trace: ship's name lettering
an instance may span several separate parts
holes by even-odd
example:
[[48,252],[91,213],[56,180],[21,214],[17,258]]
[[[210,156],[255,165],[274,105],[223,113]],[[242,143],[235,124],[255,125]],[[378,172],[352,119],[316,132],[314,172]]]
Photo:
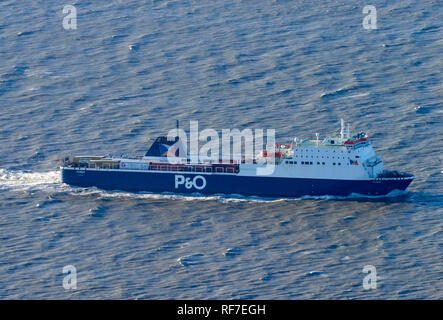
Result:
[[182,184],[187,189],[196,188],[194,189],[200,190],[204,189],[206,186],[206,180],[204,176],[198,175],[192,178],[183,176],[184,175],[175,175],[175,188],[178,189]]

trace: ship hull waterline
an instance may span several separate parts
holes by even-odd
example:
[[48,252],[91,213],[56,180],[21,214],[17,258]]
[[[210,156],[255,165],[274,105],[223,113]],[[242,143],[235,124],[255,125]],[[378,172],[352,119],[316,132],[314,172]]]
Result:
[[276,198],[295,198],[305,196],[347,196],[353,194],[357,194],[369,196],[381,196],[386,195],[395,190],[405,191],[414,178],[362,180],[343,180],[269,177],[261,176],[244,176],[233,174],[208,174],[196,172],[163,172],[139,171],[79,169],[75,168],[61,168],[62,182],[73,186],[86,187],[95,187],[105,190],[114,190],[134,192],[140,192],[189,194],[198,193],[207,195],[214,194],[236,194],[240,195]]

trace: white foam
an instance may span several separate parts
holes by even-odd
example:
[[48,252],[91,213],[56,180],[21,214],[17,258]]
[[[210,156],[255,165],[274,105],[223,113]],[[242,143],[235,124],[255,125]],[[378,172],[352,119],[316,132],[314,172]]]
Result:
[[88,190],[92,193],[96,193],[103,198],[121,198],[142,199],[165,200],[172,200],[195,201],[211,201],[216,200],[220,197],[216,196],[205,196],[197,194],[191,196],[178,194],[160,193],[154,193],[142,192],[136,193],[120,191],[108,191],[102,190],[95,188],[88,188],[83,190]]
[[306,199],[321,200],[334,200],[355,199],[362,199],[360,198],[371,199],[392,198],[406,195],[410,192],[407,190],[394,190],[389,193],[385,195],[369,195],[354,193],[349,194],[351,195],[345,196],[335,196],[331,195],[319,196],[309,196],[309,195],[301,197],[301,199],[308,200]]
[[273,203],[286,201],[291,200],[300,200],[300,198],[267,198],[255,196],[248,196],[236,195],[233,194],[229,195],[219,195],[218,201],[224,203],[248,202],[255,203],[253,202],[261,203],[265,202],[267,203],[271,202]]
[[61,180],[60,171],[38,172],[14,171],[10,170],[0,169],[0,189],[25,189],[30,187],[56,185],[60,184]]
[[349,96],[346,98],[355,98],[367,96],[369,95],[369,92],[365,92],[365,93],[358,94]]

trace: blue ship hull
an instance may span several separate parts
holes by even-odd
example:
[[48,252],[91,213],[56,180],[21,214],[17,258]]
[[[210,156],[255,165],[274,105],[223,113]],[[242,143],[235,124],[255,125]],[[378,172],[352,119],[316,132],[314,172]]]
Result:
[[225,174],[205,174],[177,172],[152,172],[142,171],[138,172],[118,170],[98,170],[68,169],[62,168],[62,182],[72,185],[83,187],[95,187],[106,190],[118,190],[134,192],[150,192],[159,193],[163,192],[184,193],[219,194],[237,194],[249,196],[272,197],[291,197],[332,195],[337,196],[346,196],[353,193],[365,195],[385,195],[394,190],[405,190],[413,179],[371,180],[342,180],[287,178],[252,176],[245,176]]

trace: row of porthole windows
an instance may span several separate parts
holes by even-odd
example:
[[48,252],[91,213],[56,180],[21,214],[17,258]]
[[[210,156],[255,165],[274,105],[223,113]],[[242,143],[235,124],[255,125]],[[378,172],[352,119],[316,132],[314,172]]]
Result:
[[[301,164],[304,165],[313,165],[313,162],[303,161],[301,161]],[[286,161],[286,164],[297,164],[297,161]],[[317,162],[317,165],[324,165],[327,163],[323,162]],[[334,163],[336,162],[332,163],[334,165],[341,165],[341,163]]]
[[[327,159],[329,159],[329,156],[326,156]],[[330,157],[333,159],[335,159],[335,157]],[[306,156],[306,158],[309,158],[309,156]],[[314,158],[314,156],[311,156],[311,158]],[[316,156],[316,158],[319,158],[319,156]],[[299,157],[303,158],[303,154],[302,156]],[[338,160],[340,157],[337,157]],[[297,154],[295,157],[297,158]],[[324,158],[324,156],[321,157]],[[345,157],[342,158],[345,159]]]
[[[304,152],[302,151],[305,150],[307,152],[312,151],[310,152],[314,152],[314,149],[304,149],[300,149],[300,152]],[[342,153],[346,152],[344,150],[340,150],[341,154]],[[317,152],[320,152],[320,149],[317,149]],[[334,152],[337,150],[332,150],[332,152]],[[298,149],[295,149],[295,151],[298,151]]]
[[[312,149],[307,149],[304,151],[309,152],[309,151],[314,152],[314,150]],[[300,152],[302,152],[305,150],[301,149],[300,150]],[[341,150],[341,151],[339,152],[344,153],[346,152]],[[335,153],[337,151],[335,150],[331,150]],[[299,151],[298,149],[295,149],[296,152]],[[321,152],[319,151],[321,150],[317,149],[318,152]],[[350,152],[349,150],[348,152]]]

